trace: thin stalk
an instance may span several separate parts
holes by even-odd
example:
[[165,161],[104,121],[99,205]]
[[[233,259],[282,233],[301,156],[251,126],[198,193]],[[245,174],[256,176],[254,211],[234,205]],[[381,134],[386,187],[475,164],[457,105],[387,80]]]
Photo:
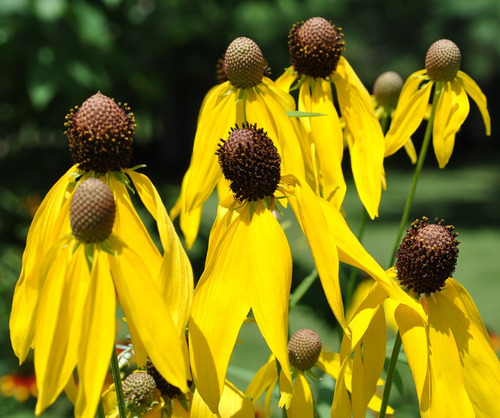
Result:
[[102,398],[101,399],[98,405],[97,416],[97,418],[105,418],[105,414],[103,405]]
[[298,303],[314,282],[318,277],[318,273],[315,268],[309,275],[305,277],[295,290],[290,296],[289,301],[289,310],[292,310]]
[[[434,118],[437,105],[441,92],[440,86],[436,85],[433,98],[431,113],[426,129],[425,134],[415,170],[411,186],[407,198],[394,248],[391,255],[389,266],[393,265],[395,260],[395,256],[408,221],[409,216],[414,197],[420,174],[421,173],[432,134]],[[386,415],[386,411],[388,404],[397,362],[402,344],[401,335],[397,333],[393,348],[387,373],[379,416],[379,418],[384,418]]]
[[118,407],[120,418],[126,418],[127,415],[126,412],[125,404],[119,367],[118,360],[116,352],[116,348],[114,347],[112,352],[111,363],[111,369],[115,386]]

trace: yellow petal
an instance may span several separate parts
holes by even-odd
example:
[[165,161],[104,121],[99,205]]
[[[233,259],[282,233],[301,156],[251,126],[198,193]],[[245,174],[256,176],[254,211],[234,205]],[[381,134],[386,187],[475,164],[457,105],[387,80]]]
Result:
[[230,84],[227,82],[213,88],[208,92],[200,112],[190,165],[193,169],[182,191],[185,197],[184,210],[189,212],[203,205],[212,192],[221,174],[220,168],[215,154],[220,139],[226,139],[229,131],[236,121],[236,107],[234,94],[226,94],[230,89]]
[[196,287],[189,324],[189,335],[191,366],[195,383],[204,401],[214,413],[216,413],[222,392],[228,363],[240,328],[250,309],[249,283],[248,282],[254,261],[248,257],[248,214],[244,220],[238,215],[229,223],[233,214],[230,210],[223,219],[214,224],[210,236],[205,269]]
[[95,415],[102,391],[103,386],[108,370],[112,351],[114,347],[115,333],[115,290],[110,273],[107,253],[99,252],[95,257],[90,279],[90,285],[80,328],[81,336],[78,351],[78,374],[80,381],[77,401],[75,407],[75,415],[83,417]]
[[469,112],[469,103],[467,95],[461,83],[456,79],[449,82],[442,82],[442,88],[439,100],[436,108],[433,129],[433,144],[436,157],[440,168],[444,168],[448,162],[451,156],[453,151],[456,133],[465,120]]
[[36,309],[39,293],[43,283],[40,283],[38,273],[42,259],[54,242],[59,239],[64,223],[69,224],[69,197],[74,187],[70,184],[77,170],[74,165],[67,173],[63,175],[51,189],[43,200],[34,217],[28,233],[26,246],[23,256],[21,274],[15,288],[9,325],[12,345],[14,352],[22,364],[33,344],[34,332],[34,313]]
[[[453,334],[438,304],[438,297],[427,297],[427,303],[429,319],[428,334],[429,371],[430,389],[430,416],[475,416],[473,408],[465,387],[461,361]],[[421,402],[421,406],[425,411],[425,406]]]
[[[142,257],[124,243],[115,238],[112,242],[113,248],[117,253],[114,257],[110,257],[111,270],[120,302],[124,310],[126,317],[132,319],[140,339],[154,365],[166,380],[184,392],[188,392],[187,381],[190,377],[187,362],[187,348],[184,334],[180,336],[158,287],[151,270],[144,262]],[[168,347],[169,355],[165,357],[165,347]]]
[[491,135],[491,121],[489,113],[487,107],[487,100],[485,96],[479,87],[474,80],[465,73],[459,70],[456,77],[461,80],[466,91],[470,97],[474,100],[478,107],[481,113],[485,126],[487,136]]
[[193,274],[190,262],[156,189],[148,177],[130,170],[126,170],[146,207],[157,222],[164,253],[158,283],[164,299],[172,317],[179,331],[180,335],[184,334],[191,308],[193,288]]
[[401,92],[397,107],[392,120],[390,128],[385,137],[385,157],[390,156],[400,149],[409,139],[421,124],[426,111],[433,84],[432,82],[428,82],[422,86],[422,82],[426,80],[426,70],[422,70],[414,73],[407,79]]
[[314,418],[314,406],[312,394],[309,385],[306,378],[301,371],[297,376],[294,386],[294,391],[292,401],[290,407],[287,411],[287,417],[294,418]]
[[281,76],[275,81],[275,85],[280,89],[288,93],[290,90],[291,85],[294,83],[297,78],[297,75],[292,65],[292,67],[287,68]]
[[341,165],[343,154],[343,135],[338,115],[333,102],[331,83],[320,78],[313,81],[308,78],[301,87],[299,94],[299,110],[311,113],[320,113],[325,116],[309,117],[301,117],[300,121],[307,135],[307,139],[314,145],[315,166],[322,196],[329,200],[334,201],[337,208],[341,207],[346,191],[346,186]]
[[345,58],[340,58],[333,80],[335,85],[342,116],[346,123],[346,127],[353,140],[350,149],[351,165],[358,194],[369,215],[372,219],[378,216],[378,211],[381,195],[382,185],[381,181],[382,177],[384,150],[384,136],[380,125],[375,115],[370,95],[357,76]]
[[404,147],[413,165],[414,164],[417,162],[417,154],[413,143],[411,139],[409,139],[404,145]]
[[317,367],[334,378],[336,380],[340,372],[340,357],[339,353],[331,353],[322,351],[318,360]]
[[271,355],[266,364],[259,369],[252,379],[247,388],[245,392],[248,397],[254,400],[254,402],[258,400],[263,393],[268,389],[273,389],[276,384],[278,380],[278,376],[276,359],[274,355]]
[[350,368],[351,343],[346,333],[344,334],[341,346],[340,361],[340,369],[336,381],[332,406],[331,411],[331,418],[351,418],[352,412],[351,400],[349,395],[348,388],[351,388],[351,384],[352,368]]
[[[483,333],[484,326],[468,292],[455,281],[453,285],[458,292],[451,292],[449,281],[454,279],[448,279],[446,288],[440,293],[435,295],[441,313],[452,331],[455,340],[463,370],[463,377],[466,390],[477,416],[500,416],[500,400],[491,394],[500,392],[500,362],[491,345],[491,341],[488,335]],[[470,309],[462,309],[463,305],[469,305]]]
[[81,331],[83,308],[87,297],[90,280],[90,274],[82,245],[73,252],[72,246],[68,245],[62,249],[55,247],[53,253],[46,257],[41,269],[41,274],[47,277],[40,296],[40,300],[37,313],[35,337],[36,344],[34,356],[35,368],[39,392],[35,414],[39,414],[56,399],[68,382],[77,363],[77,355]]

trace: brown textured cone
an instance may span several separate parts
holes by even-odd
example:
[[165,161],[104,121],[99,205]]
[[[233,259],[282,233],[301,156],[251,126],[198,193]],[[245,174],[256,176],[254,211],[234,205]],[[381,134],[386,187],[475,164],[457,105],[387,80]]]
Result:
[[252,39],[245,37],[239,37],[231,42],[226,51],[224,59],[224,71],[229,81],[235,86],[239,88],[250,88],[260,83],[264,75],[265,69],[265,63],[262,52],[256,43]]
[[386,108],[395,109],[404,83],[402,77],[397,73],[393,71],[388,71],[381,74],[374,83],[373,92],[378,104]]
[[326,78],[335,70],[339,59],[342,53],[345,49],[345,44],[341,28],[337,28],[329,21],[321,17],[314,17],[306,21],[294,24],[289,33],[288,40],[290,59],[291,63],[299,75],[304,74],[311,77],[318,78]]
[[440,290],[445,285],[445,281],[451,276],[455,270],[458,254],[458,247],[459,241],[455,238],[458,234],[453,232],[454,226],[443,226],[444,220],[430,225],[425,217],[412,223],[411,227],[403,238],[396,254],[397,261],[395,266],[399,283],[419,294],[431,294]]
[[281,177],[280,167],[281,159],[275,146],[272,141],[262,129],[257,129],[256,125],[244,124],[241,129],[236,125],[231,131],[227,140],[222,140],[216,153],[224,176],[230,183],[230,187],[238,201],[256,201],[268,196],[273,196]]
[[461,66],[461,54],[457,45],[450,40],[446,39],[442,39],[433,43],[430,47],[426,55],[425,66],[428,74],[431,79],[435,81],[450,81],[454,79]]
[[302,329],[293,334],[288,343],[288,352],[290,364],[300,370],[307,370],[313,367],[316,363],[321,353],[322,345],[321,339],[317,333],[309,329]]
[[158,371],[150,360],[148,358],[146,365],[147,373],[155,380],[156,386],[164,397],[170,399],[176,398],[182,394],[181,390],[175,386],[169,383]]
[[70,221],[73,235],[80,240],[87,243],[104,241],[110,234],[114,224],[116,208],[114,197],[112,192],[108,186],[101,180],[94,178],[90,178],[83,181],[76,190],[72,198],[70,209]]
[[138,372],[130,374],[122,383],[122,386],[126,404],[132,413],[141,415],[148,411],[151,404],[155,399],[156,391],[156,386],[155,381],[152,376],[145,372]]
[[131,157],[133,138],[136,126],[134,116],[126,105],[122,107],[112,99],[98,92],[85,101],[80,108],[76,107],[66,116],[65,126],[70,148],[74,162],[83,171],[94,171],[101,174],[111,171],[118,171],[122,168],[127,168]]

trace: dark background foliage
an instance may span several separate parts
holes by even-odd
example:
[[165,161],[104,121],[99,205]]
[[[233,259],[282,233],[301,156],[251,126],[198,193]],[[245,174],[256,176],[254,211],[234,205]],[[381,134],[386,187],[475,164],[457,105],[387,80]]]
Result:
[[[442,38],[452,39],[462,51],[462,70],[472,76],[487,95],[492,122],[492,138],[485,138],[483,124],[477,107],[472,102],[470,115],[458,136],[455,151],[448,168],[458,169],[474,161],[497,166],[500,148],[495,125],[499,117],[500,3],[496,0],[423,0],[419,1],[381,0],[272,0],[162,0],[0,0],[0,297],[4,302],[0,307],[0,355],[5,361],[0,363],[0,375],[11,372],[15,364],[8,337],[7,323],[14,284],[20,271],[20,259],[33,210],[51,186],[72,163],[63,129],[64,118],[70,109],[98,91],[130,105],[138,122],[133,164],[147,163],[147,173],[156,185],[179,184],[189,162],[199,106],[207,90],[216,83],[215,64],[230,42],[237,36],[249,36],[259,44],[272,69],[271,78],[277,78],[288,65],[287,33],[294,22],[321,15],[344,29],[346,44],[345,55],[369,91],[379,73],[388,70],[398,71],[404,79],[424,66],[425,53],[432,42]],[[397,155],[387,160],[389,166],[411,170],[404,155]],[[434,157],[430,154],[426,165],[436,167]],[[304,276],[310,267],[294,267]],[[313,292],[305,302],[317,305]],[[169,208],[176,195],[166,197]],[[194,270],[199,271],[203,267],[202,258]],[[414,137],[418,149],[422,135]],[[499,220],[490,214],[482,220]]]

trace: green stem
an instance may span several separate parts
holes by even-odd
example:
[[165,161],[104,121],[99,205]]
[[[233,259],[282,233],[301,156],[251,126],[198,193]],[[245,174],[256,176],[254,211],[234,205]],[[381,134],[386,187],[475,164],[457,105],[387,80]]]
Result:
[[318,273],[315,268],[309,275],[305,277],[295,290],[290,296],[289,301],[289,310],[292,310],[298,303],[314,282],[318,277]]
[[102,398],[101,399],[98,405],[97,416],[97,418],[105,418],[105,413],[103,405]]
[[435,112],[441,91],[441,89],[437,88],[435,89],[430,117],[427,125],[425,134],[420,152],[414,174],[412,182],[399,227],[398,234],[396,238],[390,261],[389,266],[393,265],[395,259],[395,255],[399,246],[401,239],[406,228],[411,208],[419,179],[429,146],[432,134]]
[[399,333],[397,333],[393,348],[391,357],[387,373],[383,396],[380,411],[379,418],[384,418],[386,415],[386,411],[388,404],[391,390],[396,368],[397,363],[402,344],[402,341]]
[[118,407],[120,418],[126,418],[127,415],[126,412],[125,404],[119,367],[117,355],[115,346],[113,348],[111,360],[111,368],[114,381]]
[[[407,224],[416,189],[420,174],[421,173],[432,134],[434,118],[437,105],[441,93],[441,89],[438,84],[435,88],[432,104],[431,114],[427,125],[422,145],[415,170],[412,182],[401,220],[398,233],[388,266],[393,266],[400,242]],[[400,334],[398,333],[395,340],[388,369],[385,384],[379,418],[384,418],[386,415],[386,411],[388,404],[397,362],[401,348],[402,342]]]

